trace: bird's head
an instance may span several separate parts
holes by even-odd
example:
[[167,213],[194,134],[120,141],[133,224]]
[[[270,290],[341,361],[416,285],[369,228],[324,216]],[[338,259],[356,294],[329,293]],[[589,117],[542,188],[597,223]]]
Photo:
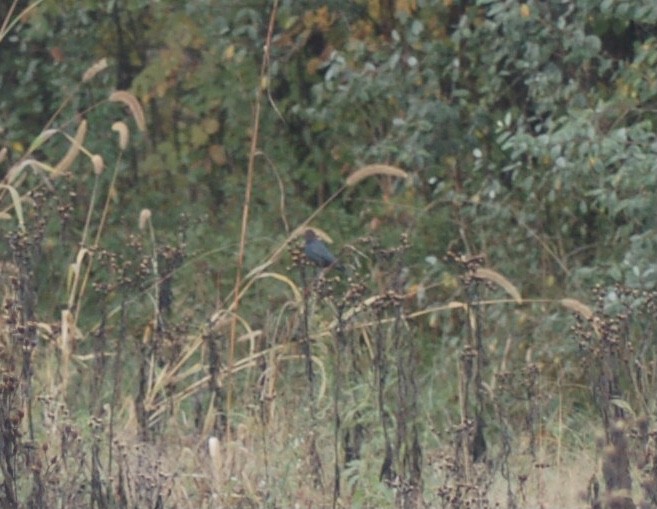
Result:
[[304,238],[306,242],[311,242],[317,239],[317,235],[315,233],[312,229],[306,229],[304,233]]

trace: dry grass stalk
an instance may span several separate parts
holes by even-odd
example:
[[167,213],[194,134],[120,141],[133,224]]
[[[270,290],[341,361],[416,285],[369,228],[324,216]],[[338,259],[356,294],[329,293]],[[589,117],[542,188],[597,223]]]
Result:
[[[234,361],[236,338],[237,314],[241,292],[242,280],[242,273],[248,229],[248,221],[253,184],[259,132],[261,104],[261,94],[257,94],[255,100],[251,142],[247,170],[247,175],[240,233],[240,239],[237,262],[235,282],[233,294],[233,301],[231,306],[233,313],[230,330],[228,360],[228,373],[232,372]],[[275,0],[272,9],[269,19],[268,30],[266,38],[265,50],[261,64],[260,75],[261,82],[269,73],[269,57],[278,6],[278,1]],[[230,438],[230,425],[232,398],[232,380],[227,380],[226,401],[227,429],[228,438]]]
[[94,78],[96,75],[106,69],[108,66],[107,58],[104,57],[96,62],[85,71],[82,78],[82,83],[87,82]]
[[[183,365],[203,344],[202,339],[196,339],[174,365],[166,365],[159,374],[152,373],[148,385],[147,393],[144,402],[149,411],[149,425],[155,424],[169,411],[172,405],[177,406],[185,400],[206,389],[211,376],[206,375],[199,378],[199,374],[203,372],[205,368],[202,364],[197,363],[182,371]],[[245,370],[259,367],[259,359],[266,356],[275,355],[278,362],[282,363],[286,361],[299,362],[304,360],[304,356],[300,354],[278,354],[288,349],[290,345],[280,344],[242,358],[235,362],[231,373],[224,371],[219,377],[219,382],[223,384],[235,374]],[[323,360],[313,355],[311,360],[318,370],[320,383],[318,388],[317,401],[321,401],[326,395],[328,381],[325,366]],[[176,393],[168,394],[165,389],[172,385],[179,385],[184,387]],[[184,385],[185,380],[194,380],[188,385]]]
[[490,269],[483,268],[479,268],[473,273],[474,277],[487,280],[495,283],[506,291],[514,300],[518,304],[522,304],[522,296],[516,287],[505,277],[499,273]]
[[138,226],[141,231],[144,231],[149,224],[151,220],[152,214],[150,209],[141,209],[138,222]]
[[88,249],[83,247],[84,248],[80,248],[76,256],[76,261],[69,265],[67,276],[68,304],[68,308],[72,310],[76,300],[81,268],[85,257],[90,257],[91,253]]
[[15,188],[9,185],[5,184],[0,184],[0,189],[6,189],[10,194],[13,206],[16,213],[16,217],[19,224],[19,228],[24,232],[25,228],[23,212],[20,195]]
[[14,0],[9,7],[0,27],[0,43],[4,38],[19,21],[26,19],[29,13],[45,0],[36,0],[28,5],[16,16],[12,20],[12,16],[19,0]]
[[129,130],[128,125],[121,121],[113,122],[111,129],[119,134],[119,148],[124,151],[127,147],[129,138]]
[[72,140],[72,142],[67,152],[57,165],[55,165],[55,173],[60,174],[68,170],[79,154],[85,137],[87,132],[87,120],[82,120],[79,125],[75,136]]
[[39,148],[55,134],[59,132],[57,129],[45,129],[33,140],[30,146],[27,151],[27,154],[30,154]]
[[101,155],[97,154],[93,154],[91,157],[92,164],[94,168],[94,173],[97,175],[101,175],[104,169],[104,161]]
[[256,280],[271,278],[277,280],[286,284],[292,291],[294,297],[294,301],[298,303],[302,301],[302,293],[301,291],[291,278],[279,273],[269,272],[265,272],[260,274],[252,280],[248,284],[247,288],[251,286]]
[[146,127],[145,116],[141,105],[137,99],[132,93],[125,91],[114,91],[109,97],[109,101],[114,102],[122,102],[129,108],[132,115],[139,130],[143,132],[146,131]]
[[368,177],[376,175],[383,175],[407,179],[409,177],[408,173],[401,169],[393,166],[381,164],[375,164],[371,165],[367,165],[358,169],[349,176],[346,181],[346,187],[352,187]]
[[[87,213],[87,217],[80,245],[86,245],[88,233],[89,235],[91,221],[95,206],[99,182],[98,176],[104,167],[104,163],[101,156],[97,156],[89,153],[83,146],[81,149],[92,161],[96,173],[96,177]],[[110,203],[116,180],[120,166],[121,152],[115,164],[113,173],[103,208],[93,244],[94,248],[98,246],[102,235],[110,207]],[[80,286],[79,294],[75,311],[75,323],[77,323],[81,307],[82,297],[86,290],[92,268],[93,254],[90,254],[88,264]],[[123,125],[124,129],[118,126],[120,142],[123,136],[122,131],[125,130],[127,138],[127,126],[122,122],[115,122],[112,126]]]
[[585,304],[578,300],[570,298],[564,298],[559,301],[562,306],[581,315],[584,319],[590,320],[593,316],[593,312],[591,308]]
[[25,167],[29,166],[35,169],[54,175],[56,171],[54,167],[31,158],[20,161],[9,169],[3,180],[9,184],[17,184],[20,176],[22,175],[22,171]]

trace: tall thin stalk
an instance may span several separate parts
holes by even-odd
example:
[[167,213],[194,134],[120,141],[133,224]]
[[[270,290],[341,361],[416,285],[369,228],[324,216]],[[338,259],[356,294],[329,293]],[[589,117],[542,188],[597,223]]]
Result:
[[237,262],[235,283],[233,295],[232,314],[230,329],[230,333],[226,398],[226,429],[228,440],[230,440],[230,423],[232,400],[232,372],[234,364],[234,358],[236,339],[237,317],[239,307],[240,291],[242,279],[242,273],[246,243],[250,206],[255,168],[255,160],[257,153],[263,84],[267,82],[267,76],[269,67],[270,51],[273,32],[278,6],[278,0],[274,0],[271,14],[269,20],[268,30],[260,72],[259,88],[254,101],[254,113],[251,143],[248,162],[247,177],[242,217],[240,241]]

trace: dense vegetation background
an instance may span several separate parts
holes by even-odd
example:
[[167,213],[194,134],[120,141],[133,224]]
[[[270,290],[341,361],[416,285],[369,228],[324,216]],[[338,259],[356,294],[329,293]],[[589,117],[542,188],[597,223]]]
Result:
[[[0,497],[3,507],[416,507],[551,506],[632,507],[657,503],[655,430],[657,271],[657,4],[652,0],[493,0],[213,1],[22,1],[0,4],[0,198],[2,311],[0,413]],[[308,224],[329,234],[349,276],[315,270],[304,261],[298,235]]]

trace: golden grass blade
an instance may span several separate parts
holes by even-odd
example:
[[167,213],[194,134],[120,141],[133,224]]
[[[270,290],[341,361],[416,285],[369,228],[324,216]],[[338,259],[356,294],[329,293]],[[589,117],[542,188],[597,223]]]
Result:
[[79,271],[77,264],[69,264],[66,277],[66,283],[67,291],[70,295],[75,280]]
[[107,58],[102,58],[96,62],[90,67],[85,71],[82,77],[82,82],[84,83],[89,81],[95,77],[99,73],[106,69],[108,66]]
[[255,331],[250,331],[237,337],[236,339],[236,343],[243,342],[249,342],[249,353],[246,359],[253,357],[256,353],[256,339],[263,335],[261,330],[257,330]]
[[402,169],[393,166],[380,164],[374,164],[372,165],[367,165],[358,169],[347,178],[346,183],[346,187],[352,187],[368,177],[375,175],[385,175],[407,179],[410,175]]
[[502,288],[514,299],[517,304],[522,304],[522,298],[520,293],[516,287],[505,277],[499,273],[490,269],[480,268],[474,272],[474,277],[487,280],[493,282]]
[[200,338],[196,338],[191,342],[189,343],[185,350],[176,364],[172,366],[171,371],[175,373],[181,370],[184,364],[201,348],[203,344],[203,340]]
[[593,316],[593,312],[591,308],[585,304],[578,300],[570,298],[564,298],[559,301],[561,305],[568,309],[577,313],[589,321]]
[[141,105],[135,96],[129,92],[125,91],[115,91],[109,96],[109,101],[114,102],[122,102],[129,108],[139,130],[143,132],[146,131],[146,127],[145,116]]
[[55,134],[59,131],[56,129],[46,129],[39,134],[32,142],[30,146],[27,151],[27,153],[31,153],[40,147]]
[[80,272],[83,261],[86,256],[91,256],[90,251],[86,248],[80,248],[77,254],[75,263],[69,264],[66,281],[67,285],[67,291],[69,295],[68,305],[69,309],[72,309],[77,295],[78,284],[80,276]]
[[33,168],[41,170],[54,174],[57,170],[55,168],[45,163],[43,163],[34,159],[25,159],[10,168],[5,177],[5,181],[11,184],[16,181],[17,178],[26,166],[30,166]]
[[111,129],[119,134],[119,148],[124,151],[127,147],[129,138],[129,130],[128,125],[121,121],[117,121],[112,124]]
[[[161,382],[156,388],[155,384],[149,384],[149,390],[146,397],[146,403],[151,407],[152,411],[149,417],[149,425],[152,425],[159,420],[160,416],[169,410],[172,401],[177,404],[192,396],[198,392],[206,389],[210,378],[208,374],[190,384],[174,394],[168,396],[167,400],[156,402],[157,391],[162,391]],[[229,377],[229,376],[244,370],[256,368],[258,366],[257,359],[263,356],[268,355],[273,351],[279,351],[285,349],[285,345],[277,345],[269,349],[261,351],[248,357],[239,359],[235,364],[231,373],[223,372],[219,377],[221,383]],[[323,375],[323,382],[320,386],[320,399],[326,393],[326,385],[325,374],[323,365],[317,357],[313,356],[312,360],[317,363],[320,371]],[[298,354],[293,356],[288,356],[287,360],[296,359],[304,359],[306,358]],[[167,365],[162,369],[175,372],[177,368]],[[285,358],[277,357],[278,360],[286,360]],[[181,377],[176,377],[169,380],[177,380]]]
[[55,167],[55,173],[59,174],[68,170],[79,154],[83,142],[87,132],[87,121],[82,119],[75,136],[72,140],[71,146],[65,155]]
[[[206,375],[180,391],[171,396],[168,396],[164,402],[160,401],[156,403],[149,401],[148,404],[150,405],[151,411],[149,416],[148,425],[152,426],[159,421],[161,417],[164,413],[169,412],[172,404],[178,404],[202,390],[207,389],[207,385],[210,379],[209,375]],[[148,395],[146,399],[148,400]]]
[[259,280],[265,278],[270,277],[286,284],[291,288],[296,302],[302,302],[301,292],[291,279],[278,273],[270,272],[260,272],[262,273],[257,273],[251,278],[245,278],[246,283],[242,287],[240,291],[240,298]]
[[24,218],[23,213],[20,195],[15,188],[9,185],[5,184],[0,184],[0,188],[8,190],[10,194],[14,208],[16,211],[16,217],[18,221],[21,231],[25,232]]
[[151,411],[154,408],[158,393],[171,383],[173,376],[173,374],[170,368],[170,364],[167,363],[155,374],[154,379],[149,380],[147,392],[144,399],[144,407]]
[[11,185],[15,181],[25,167],[32,164],[35,160],[31,159],[26,159],[19,162],[10,167],[5,176],[3,180]]
[[8,153],[8,151],[7,147],[2,147],[4,148],[0,149],[0,163],[4,162]]

